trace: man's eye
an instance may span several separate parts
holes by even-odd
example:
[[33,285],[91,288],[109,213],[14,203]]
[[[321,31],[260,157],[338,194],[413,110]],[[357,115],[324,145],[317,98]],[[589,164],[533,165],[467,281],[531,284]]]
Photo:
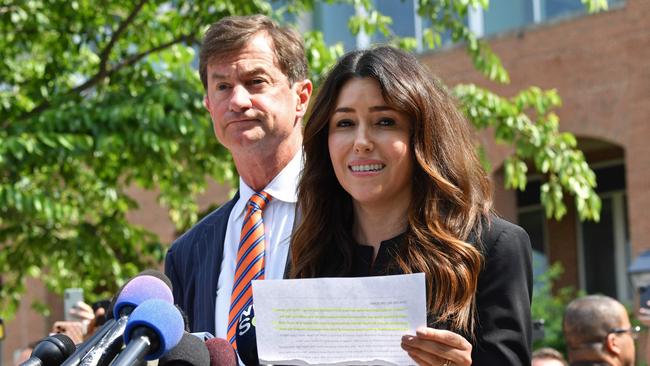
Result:
[[260,85],[266,82],[265,81],[264,79],[253,79],[249,81],[250,86],[251,85]]
[[228,84],[218,84],[216,87],[216,89],[220,91],[226,90],[230,87],[229,86]]

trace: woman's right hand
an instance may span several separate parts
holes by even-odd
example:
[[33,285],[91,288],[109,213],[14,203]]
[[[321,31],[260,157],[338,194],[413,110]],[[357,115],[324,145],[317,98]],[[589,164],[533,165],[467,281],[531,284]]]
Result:
[[472,350],[472,345],[465,338],[458,334],[451,331],[431,328],[427,327],[421,327],[416,330],[416,336],[406,335],[402,337],[402,347],[418,365],[453,366],[469,366],[472,362],[471,354]]

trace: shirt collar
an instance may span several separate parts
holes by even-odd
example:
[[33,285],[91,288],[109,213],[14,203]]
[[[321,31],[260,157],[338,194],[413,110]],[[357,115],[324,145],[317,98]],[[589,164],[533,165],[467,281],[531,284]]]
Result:
[[[303,157],[302,150],[299,150],[288,164],[273,179],[263,190],[273,197],[271,203],[275,200],[290,203],[297,203],[297,188],[299,177],[303,163]],[[240,176],[239,181],[239,188],[240,198],[232,209],[239,216],[243,215],[248,201],[255,191],[246,184]]]

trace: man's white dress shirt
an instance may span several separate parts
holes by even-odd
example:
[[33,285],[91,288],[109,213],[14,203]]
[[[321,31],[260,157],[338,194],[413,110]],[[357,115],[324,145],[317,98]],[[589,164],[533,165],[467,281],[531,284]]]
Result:
[[[302,151],[300,150],[284,168],[263,190],[272,196],[272,200],[267,204],[263,211],[263,217],[265,236],[265,279],[283,279],[285,268],[294,221],[297,198],[297,187],[299,175],[302,168]],[[235,204],[229,216],[224,243],[224,252],[216,295],[215,322],[216,337],[227,339],[227,328],[232,289],[237,258],[237,253],[247,202],[255,192],[240,177],[239,184],[239,199]]]

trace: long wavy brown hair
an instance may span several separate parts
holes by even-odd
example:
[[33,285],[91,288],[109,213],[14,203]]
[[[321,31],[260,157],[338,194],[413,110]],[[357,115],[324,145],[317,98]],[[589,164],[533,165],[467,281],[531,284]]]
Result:
[[292,267],[291,276],[295,278],[322,277],[324,268],[328,269],[327,275],[347,276],[351,271],[354,240],[352,235],[353,209],[351,196],[341,187],[334,173],[328,149],[328,123],[335,108],[340,90],[352,78],[373,78],[379,83],[384,100],[393,108],[409,116],[411,123],[410,143],[414,161],[412,196],[408,211],[408,225],[405,236],[406,245],[402,245],[395,255],[395,265],[398,272],[411,273],[424,272],[426,277],[428,312],[437,322],[446,323],[452,329],[471,336],[474,332],[475,304],[478,276],[483,264],[480,239],[482,225],[488,223],[492,202],[489,180],[477,157],[468,122],[457,108],[455,101],[446,91],[413,56],[392,47],[381,47],[346,54],[329,73],[313,103],[304,133],[305,166],[299,184],[299,204],[303,219],[293,234],[291,252]]

